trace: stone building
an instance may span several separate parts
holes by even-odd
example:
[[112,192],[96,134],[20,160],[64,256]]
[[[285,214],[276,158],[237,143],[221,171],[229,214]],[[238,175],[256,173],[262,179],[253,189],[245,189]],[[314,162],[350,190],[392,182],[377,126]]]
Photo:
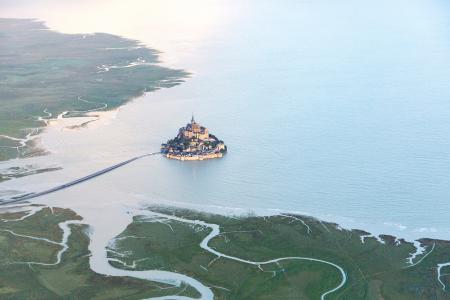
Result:
[[193,115],[190,123],[189,123],[184,127],[180,128],[179,134],[180,138],[181,136],[187,139],[190,139],[195,138],[199,140],[206,140],[210,138],[208,129],[195,122],[194,116]]

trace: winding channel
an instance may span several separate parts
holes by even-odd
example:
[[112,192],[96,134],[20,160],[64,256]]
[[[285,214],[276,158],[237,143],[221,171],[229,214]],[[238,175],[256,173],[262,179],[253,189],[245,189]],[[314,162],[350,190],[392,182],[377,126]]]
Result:
[[[189,285],[196,289],[201,295],[201,300],[213,300],[214,295],[211,289],[195,279],[185,275],[173,272],[157,270],[137,271],[119,269],[112,266],[109,262],[106,253],[106,247],[107,241],[103,240],[101,245],[97,245],[94,249],[90,249],[92,253],[91,268],[95,272],[111,276],[128,276],[136,278],[178,286],[184,283]],[[225,254],[214,249],[209,246],[209,242],[214,238],[222,234],[219,225],[207,223],[200,220],[193,220],[175,216],[160,213],[148,210],[137,209],[133,211],[133,216],[156,216],[170,220],[206,227],[212,230],[202,241],[199,246],[203,249],[219,258],[224,258],[251,265],[257,266],[262,270],[261,266],[288,260],[298,260],[314,262],[325,264],[333,267],[339,272],[342,278],[341,282],[335,287],[323,293],[319,299],[324,300],[327,296],[343,287],[347,281],[347,275],[342,267],[332,262],[311,257],[294,256],[277,258],[264,261],[253,261]],[[19,202],[32,199],[56,192],[76,185],[95,178],[145,157],[153,156],[161,153],[159,152],[153,152],[131,158],[67,183],[39,192],[27,194],[5,200],[0,202],[0,206],[7,206]],[[63,248],[57,253],[57,257],[55,263],[29,262],[17,262],[22,263],[42,265],[58,265],[61,261],[63,253],[68,249],[68,239],[71,233],[70,225],[81,224],[85,223],[81,221],[70,220],[58,224],[63,231],[63,237],[61,242],[52,241],[40,238],[29,236],[22,236],[8,230],[8,233],[14,235],[32,239],[38,239],[46,242],[60,245]],[[443,263],[438,265],[437,270],[438,275],[437,278],[444,291],[446,287],[442,280],[441,269],[450,265],[450,263]],[[192,300],[193,298],[177,295],[152,298],[148,298],[155,300],[169,299],[180,300]],[[29,213],[18,219],[13,221],[20,221],[38,212],[40,208],[34,207]],[[418,262],[410,266],[417,265],[434,250],[434,247]],[[300,219],[296,219],[304,224],[310,234],[310,229],[308,225]],[[114,240],[117,235],[111,232],[110,240]],[[97,240],[95,232],[91,236],[91,244],[95,238]],[[94,266],[92,262],[95,261]]]
[[335,268],[341,273],[342,279],[338,286],[322,294],[320,299],[323,300],[327,297],[326,296],[336,291],[345,285],[347,281],[347,275],[342,267],[334,263],[324,260],[314,258],[306,257],[294,256],[288,257],[284,257],[263,261],[252,261],[228,255],[220,252],[212,248],[208,245],[211,240],[221,234],[220,230],[220,226],[216,224],[212,224],[199,220],[192,220],[165,214],[149,211],[148,214],[168,219],[185,223],[207,227],[211,229],[211,232],[204,238],[200,244],[201,248],[215,255],[219,258],[225,258],[239,262],[256,266],[260,267],[260,266],[287,260],[300,260],[316,262],[326,264],[331,266]]
[[[91,268],[98,273],[103,273],[112,276],[126,276],[180,286],[183,282],[195,288],[201,295],[201,300],[213,300],[214,295],[211,289],[193,278],[180,274],[172,272],[156,270],[140,271],[134,271],[118,269],[109,264],[107,256],[105,254],[106,247],[103,244],[103,250],[91,251],[92,257],[100,265],[93,267],[91,260]],[[211,232],[203,239],[199,246],[203,249],[217,256],[217,258],[224,258],[251,265],[258,266],[274,263],[287,260],[298,260],[309,261],[326,264],[335,268],[341,274],[342,279],[338,286],[322,294],[320,299],[324,300],[326,296],[340,289],[347,281],[347,275],[342,267],[334,263],[328,261],[310,257],[295,256],[278,258],[265,261],[252,261],[228,255],[220,252],[212,248],[208,245],[211,240],[221,234],[219,225],[215,224],[210,224],[200,220],[192,220],[150,211],[136,210],[133,215],[151,215],[190,224],[198,225],[210,228]],[[134,157],[70,182],[40,192],[28,194],[1,202],[0,206],[33,199],[65,189],[100,176],[135,161],[145,157],[160,154],[160,152],[154,152]],[[84,222],[78,221],[67,221],[59,224],[63,232],[63,238],[61,242],[45,241],[59,244],[63,248],[58,252],[56,262],[44,265],[56,265],[60,263],[62,255],[68,248],[67,242],[71,232],[69,224],[81,224]],[[149,299],[162,299],[193,300],[189,297],[175,295],[152,298]],[[38,210],[35,210],[31,213],[26,215],[25,217],[35,214]],[[27,262],[25,263],[44,264],[37,262]],[[95,233],[91,237],[91,244],[94,238]],[[30,238],[34,237],[23,236]]]

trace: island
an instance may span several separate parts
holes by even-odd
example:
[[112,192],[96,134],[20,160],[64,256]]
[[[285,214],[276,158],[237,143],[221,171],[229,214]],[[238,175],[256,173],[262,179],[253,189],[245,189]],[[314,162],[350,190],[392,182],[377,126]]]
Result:
[[208,128],[202,126],[194,120],[194,116],[192,116],[191,122],[184,127],[181,127],[176,137],[162,144],[161,149],[161,153],[165,155],[167,158],[181,160],[201,160],[217,158],[221,158],[227,151],[227,147],[222,140],[220,140],[215,136],[209,133]]

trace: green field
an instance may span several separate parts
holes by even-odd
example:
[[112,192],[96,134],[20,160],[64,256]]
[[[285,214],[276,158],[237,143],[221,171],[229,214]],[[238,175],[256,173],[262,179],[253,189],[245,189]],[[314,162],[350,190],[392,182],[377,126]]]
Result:
[[35,148],[32,141],[27,141],[24,147],[19,140],[10,139],[2,135],[22,139],[45,123],[37,121],[39,117],[54,117],[68,110],[67,116],[76,116],[87,110],[108,109],[116,108],[127,101],[144,93],[164,87],[170,87],[180,83],[188,74],[183,71],[163,67],[158,64],[158,52],[143,46],[137,41],[103,33],[89,34],[64,34],[49,30],[42,22],[28,19],[0,19],[0,114],[0,160],[41,154],[42,150]]
[[62,237],[62,230],[58,227],[58,223],[68,220],[77,220],[81,218],[69,210],[45,208],[39,212],[22,221],[5,221],[21,217],[25,213],[0,213],[0,299],[40,299],[44,300],[53,299],[140,299],[159,296],[177,294],[196,297],[197,293],[191,288],[186,286],[174,287],[126,277],[114,277],[99,275],[90,270],[89,263],[88,239],[86,225],[71,225],[72,232],[68,242],[69,249],[63,254],[61,263],[49,266],[39,265],[39,263],[54,263],[56,259],[56,254],[62,247],[51,243],[17,235],[45,238],[59,242]]
[[[158,209],[164,212],[220,225],[222,234],[211,240],[209,246],[225,254],[253,261],[263,261],[283,257],[299,256],[316,258],[329,261],[339,265],[344,269],[348,277],[348,281],[342,288],[326,297],[326,299],[389,299],[395,300],[426,299],[450,299],[450,290],[445,293],[437,279],[437,264],[450,261],[450,243],[445,241],[421,240],[427,251],[413,261],[418,265],[410,267],[406,260],[415,249],[411,244],[401,240],[398,244],[393,236],[383,236],[384,245],[373,238],[366,238],[364,243],[361,242],[362,231],[351,231],[339,229],[335,224],[321,222],[313,218],[298,216],[287,216],[232,218],[178,210],[174,211]],[[342,277],[336,268],[322,263],[290,260],[264,265],[260,267],[215,256],[199,247],[200,241],[211,231],[206,227],[160,218],[151,220],[137,216],[116,242],[115,251],[129,254],[122,258],[110,251],[110,257],[121,260],[124,264],[112,262],[116,267],[125,268],[135,263],[137,270],[154,269],[175,270],[193,277],[212,287],[217,299],[320,299],[320,295],[338,285]],[[442,276],[441,280],[450,287],[450,276]],[[443,270],[441,274],[448,274],[449,269]],[[434,249],[428,256],[424,256],[432,250],[435,244]]]
[[[348,280],[340,289],[327,295],[324,299],[399,299],[450,299],[450,267],[444,267],[441,271],[441,285],[437,276],[437,265],[450,261],[450,242],[424,239],[420,241],[426,248],[425,253],[415,258],[411,266],[406,260],[415,249],[411,244],[390,236],[382,236],[383,244],[372,237],[361,243],[361,236],[366,232],[343,230],[334,224],[303,216],[289,215],[265,217],[228,217],[159,207],[153,208],[144,216],[136,216],[133,221],[109,246],[108,256],[112,265],[120,269],[137,270],[163,270],[181,273],[196,279],[212,289],[215,299],[251,300],[256,299],[318,299],[326,292],[338,286],[343,277],[335,266],[316,261],[296,260],[292,257],[306,257],[324,260],[341,266],[344,270]],[[71,225],[72,232],[68,240],[68,249],[63,253],[61,262],[56,264],[57,255],[62,249],[61,241],[63,232],[57,224],[69,220],[81,220],[79,216],[69,210],[44,208],[21,221],[16,219],[26,216],[26,212],[0,212],[0,299],[139,299],[169,295],[181,295],[196,298],[200,295],[191,287],[184,285],[177,287],[126,277],[110,277],[95,273],[89,268],[88,229],[87,225]],[[204,224],[189,224],[185,220],[200,220],[210,224],[220,224],[220,234],[209,241],[209,246],[225,255],[251,261],[261,261],[258,266],[223,256],[219,257],[200,247],[200,243],[211,231],[211,227]],[[264,263],[265,261],[283,257],[291,257],[278,262]],[[173,214],[184,219],[171,220]],[[154,216],[153,211],[166,215]],[[31,205],[28,210],[39,208]]]

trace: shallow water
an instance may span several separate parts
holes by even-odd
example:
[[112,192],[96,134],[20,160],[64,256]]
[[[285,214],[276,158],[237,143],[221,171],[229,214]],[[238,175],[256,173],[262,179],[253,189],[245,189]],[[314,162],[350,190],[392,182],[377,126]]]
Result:
[[[450,100],[450,3],[437,0],[362,1],[348,0],[338,2],[325,0],[305,1],[193,1],[187,5],[179,1],[130,1],[126,3],[97,1],[95,6],[83,0],[76,7],[55,1],[22,1],[1,2],[0,17],[36,17],[47,21],[48,27],[65,32],[87,32],[104,31],[142,40],[146,44],[163,51],[162,58],[165,63],[193,72],[192,78],[180,86],[148,94],[82,130],[64,130],[58,125],[52,125],[42,137],[42,142],[54,154],[44,157],[31,159],[27,162],[62,165],[64,170],[13,180],[0,185],[1,190],[37,191],[84,175],[129,157],[158,150],[160,143],[175,135],[178,128],[190,119],[191,113],[229,146],[229,153],[224,159],[200,162],[177,162],[158,157],[147,158],[74,188],[39,200],[53,202],[82,211],[143,202],[156,202],[219,212],[275,212],[279,210],[304,213],[337,222],[343,226],[410,238],[431,237],[450,239],[449,211],[450,179]],[[0,167],[19,163],[7,162]]]

